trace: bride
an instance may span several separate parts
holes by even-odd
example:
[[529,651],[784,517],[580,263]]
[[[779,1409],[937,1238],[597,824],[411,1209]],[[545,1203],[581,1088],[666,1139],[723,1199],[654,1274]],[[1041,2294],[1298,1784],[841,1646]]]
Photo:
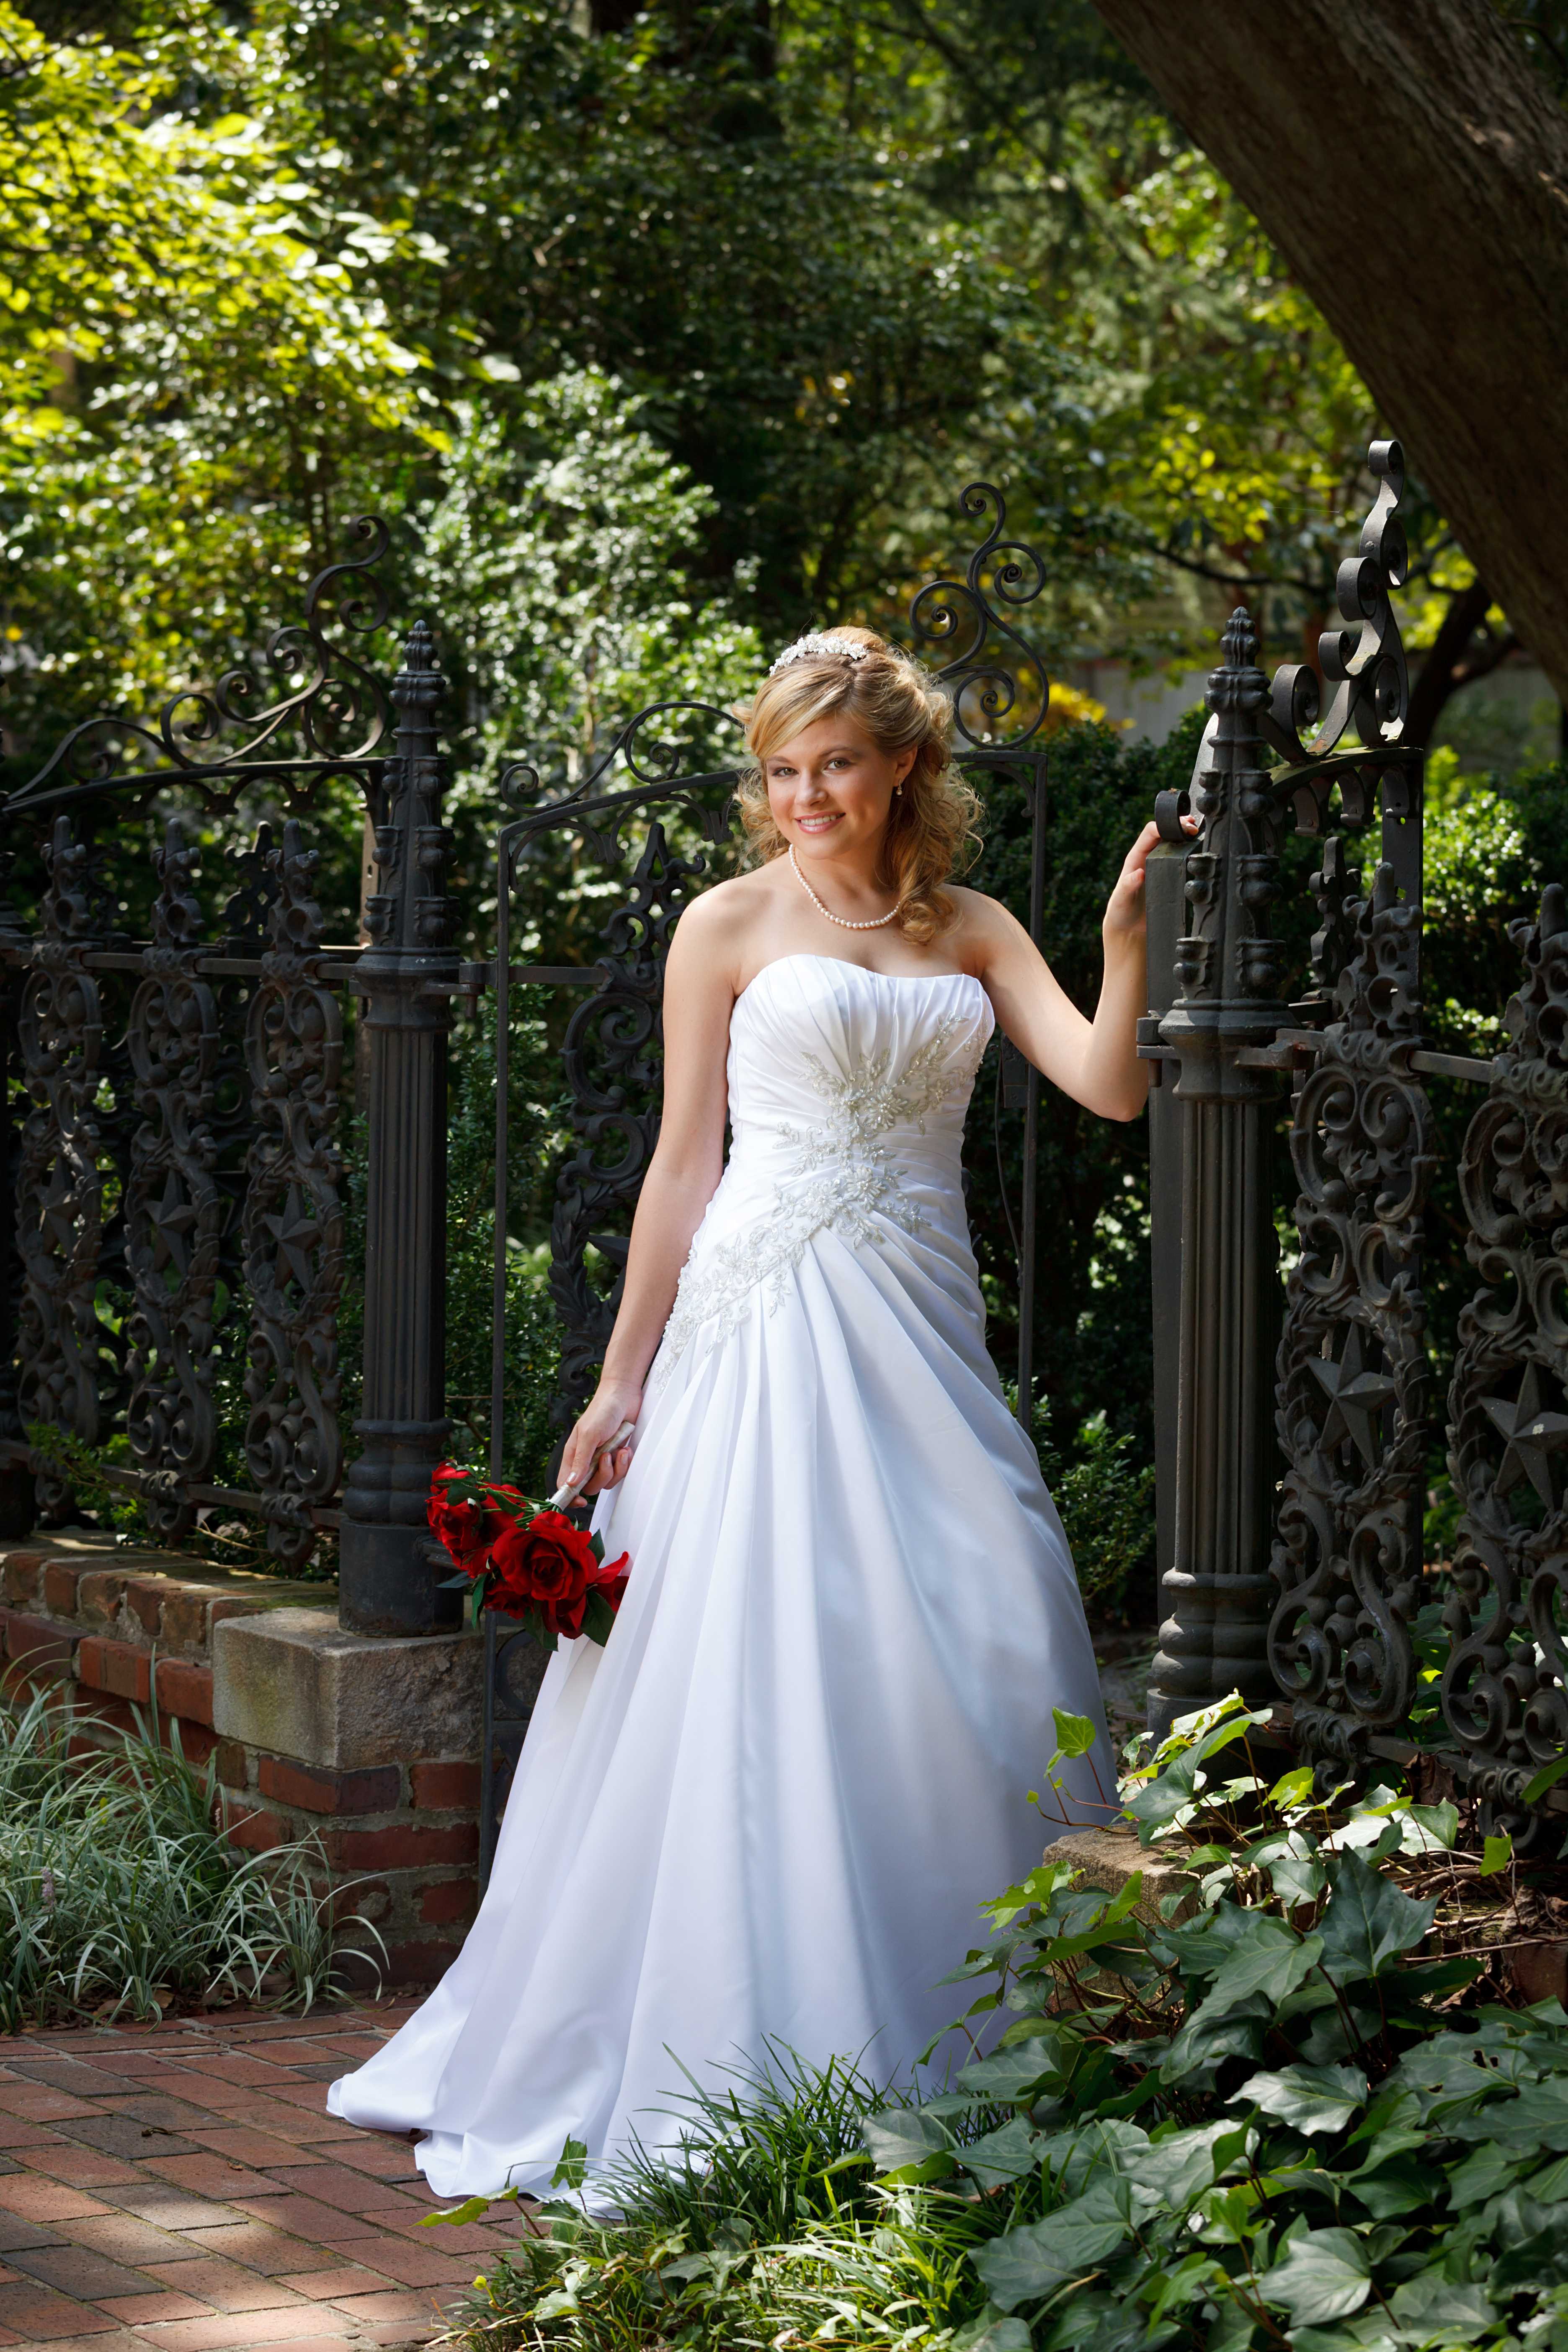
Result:
[[329,2095],[331,2111],[363,2126],[424,2133],[416,2159],[440,2195],[545,2189],[569,2135],[598,2163],[677,2141],[682,2067],[707,2084],[774,2039],[815,2063],[844,2053],[885,2076],[907,2070],[952,2011],[937,1982],[981,1937],[977,1906],[1034,1866],[1053,1706],[1093,1718],[1097,1747],[1067,1771],[1068,1810],[1092,1822],[1113,1785],[1090,1641],[1061,1525],[989,1357],[961,1188],[962,1121],[979,1060],[996,1021],[1047,1077],[1096,1114],[1131,1120],[1146,1098],[1133,1034],[1145,1003],[1142,888],[1152,824],[1128,856],[1104,915],[1104,982],[1092,1024],[1073,1006],[1021,927],[999,903],[950,882],[978,807],[949,764],[950,707],[918,667],[863,628],[803,637],[779,656],[745,715],[752,765],[740,794],[754,868],[710,889],[684,912],[667,960],[663,1124],[636,1213],[622,1302],[596,1392],[567,1440],[562,1475],[600,1490],[595,1520],[609,1554],[630,1551],[631,1579],[608,1644],[563,1641],[549,1665],[514,1781],[487,1895],[459,1958],[414,2019]]

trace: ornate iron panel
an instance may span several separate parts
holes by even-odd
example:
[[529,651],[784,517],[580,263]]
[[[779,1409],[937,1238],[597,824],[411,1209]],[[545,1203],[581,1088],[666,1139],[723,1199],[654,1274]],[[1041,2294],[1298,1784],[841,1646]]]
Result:
[[[113,918],[103,887],[102,853],[74,836],[68,817],[57,817],[45,854],[50,881],[17,1024],[21,1069],[32,1106],[23,1128],[16,1175],[17,1241],[23,1276],[18,1339],[20,1413],[23,1421],[45,1421],[96,1444],[103,1431],[104,1334],[95,1306],[105,1234],[108,1161],[97,1103],[106,1063],[103,1003],[98,981],[86,966],[89,951],[107,943]],[[45,1509],[65,1499],[58,1481],[46,1478]]]
[[126,1263],[136,1302],[129,1328],[127,1431],[133,1457],[142,1472],[142,1504],[155,1535],[170,1543],[184,1538],[195,1522],[192,1484],[210,1479],[216,1454],[213,1322],[225,1205],[217,1181],[218,1142],[214,1125],[222,1039],[217,1001],[211,984],[200,977],[202,911],[193,887],[196,856],[175,819],[155,860],[161,888],[153,909],[152,942],[142,954],[144,977],[131,1005],[127,1042],[141,1123],[132,1143],[132,1175],[125,1199]]
[[1521,1845],[1536,1836],[1540,1819],[1521,1805],[1522,1791],[1537,1769],[1568,1748],[1568,1522],[1563,1507],[1568,1453],[1568,899],[1555,884],[1544,890],[1537,921],[1512,927],[1526,964],[1526,981],[1506,1008],[1507,1047],[1493,1062],[1489,1090],[1467,1131],[1460,1165],[1461,1193],[1471,1229],[1466,1248],[1480,1281],[1462,1315],[1449,1402],[1450,1473],[1464,1510],[1445,1623],[1453,1644],[1441,1685],[1445,1718],[1469,1761],[1469,1783],[1485,1800],[1489,1821],[1506,1824]]
[[246,1458],[268,1526],[269,1549],[291,1564],[305,1556],[316,1538],[313,1514],[336,1494],[342,1468],[337,1315],[345,1273],[342,1158],[335,1140],[342,1058],[342,1018],[336,992],[322,983],[320,952],[325,926],[310,886],[320,854],[304,847],[298,824],[290,819],[268,860],[279,887],[267,918],[269,940],[247,1022],[247,1054],[257,1131],[248,1154],[243,1221],[244,1272],[251,1305]]
[[1277,1425],[1287,1467],[1271,1569],[1282,1590],[1269,1626],[1269,1658],[1280,1687],[1292,1696],[1295,1737],[1308,1749],[1350,1762],[1368,1731],[1392,1729],[1407,1717],[1416,1683],[1410,1627],[1418,1599],[1429,1410],[1425,1303],[1418,1273],[1424,1214],[1434,1164],[1431,1107],[1410,1059],[1421,1043],[1419,989],[1420,906],[1401,901],[1391,866],[1381,863],[1365,898],[1335,836],[1313,881],[1322,923],[1314,944],[1317,972],[1335,1013],[1296,1098],[1290,1145],[1300,1192],[1295,1213],[1301,1251],[1288,1285],[1288,1310],[1279,1354]]

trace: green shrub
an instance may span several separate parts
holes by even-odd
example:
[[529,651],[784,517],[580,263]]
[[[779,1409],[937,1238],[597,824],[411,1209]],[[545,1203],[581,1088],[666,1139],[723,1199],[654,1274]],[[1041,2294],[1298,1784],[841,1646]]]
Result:
[[303,2011],[341,1986],[345,1961],[375,1972],[374,1952],[352,1929],[380,1947],[369,1922],[341,1916],[344,1890],[324,1893],[325,1856],[314,1839],[242,1859],[215,1824],[215,1775],[196,1770],[175,1745],[160,1745],[155,1723],[100,1751],[79,1752],[78,1719],[47,1692],[27,1700],[0,1701],[0,2032],[83,2015],[154,2019],[174,2003],[270,2000]]
[[1154,1590],[1155,1469],[1130,1433],[1111,1433],[1103,1409],[1089,1416],[1079,1428],[1073,1452],[1064,1459],[1043,1434],[1044,1415],[1037,1415],[1036,1433],[1042,1470],[1064,1524],[1086,1609],[1098,1623],[1126,1623],[1130,1614],[1145,1614]]
[[[993,1932],[952,1979],[977,1992],[966,2016],[993,2036],[937,2095],[868,2100],[859,2152],[832,2153],[844,2136],[838,2083],[800,2068],[704,2113],[683,2169],[633,2168],[618,2228],[552,2201],[476,2292],[456,2332],[466,2344],[785,2352],[817,2344],[977,2352],[1231,2352],[1288,2344],[1300,2352],[1434,2352],[1469,2343],[1516,2352],[1564,2352],[1568,2325],[1568,2019],[1556,2000],[1509,2009],[1485,1993],[1487,1954],[1518,1908],[1517,1868],[1505,1836],[1462,1855],[1453,1804],[1420,1805],[1392,1787],[1322,1797],[1305,1766],[1268,1785],[1247,1743],[1263,1719],[1234,1699],[1182,1723],[1122,1790],[1144,1845],[1172,1849],[1183,1868],[1166,1895],[1146,1904],[1141,1874],[1115,1895],[1087,1885],[1058,1858],[988,1906]],[[805,2119],[826,2100],[836,2126],[812,2141]]]

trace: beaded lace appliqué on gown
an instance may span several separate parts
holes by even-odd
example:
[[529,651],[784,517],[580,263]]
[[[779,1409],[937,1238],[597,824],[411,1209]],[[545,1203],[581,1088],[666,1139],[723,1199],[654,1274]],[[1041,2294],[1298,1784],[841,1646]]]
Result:
[[921,1223],[919,1209],[901,1191],[897,1161],[883,1139],[900,1124],[919,1129],[952,1094],[972,1085],[986,1044],[983,1034],[955,1055],[950,1048],[972,1016],[955,1013],[945,1018],[893,1077],[887,1051],[862,1058],[846,1075],[830,1070],[814,1055],[801,1057],[807,1083],[824,1104],[822,1118],[806,1129],[782,1125],[775,1131],[793,1150],[794,1164],[777,1188],[776,1215],[760,1232],[692,1254],[682,1274],[650,1385],[650,1395],[658,1393],[698,1330],[711,1326],[708,1344],[716,1346],[740,1325],[752,1293],[764,1286],[775,1307],[812,1238],[826,1228],[856,1245],[879,1242],[879,1215],[912,1234]]

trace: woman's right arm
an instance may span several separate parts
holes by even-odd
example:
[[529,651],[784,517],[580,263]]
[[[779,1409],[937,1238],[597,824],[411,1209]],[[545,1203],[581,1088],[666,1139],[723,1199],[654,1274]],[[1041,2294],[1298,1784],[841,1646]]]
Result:
[[590,1473],[589,1490],[618,1482],[631,1461],[628,1446],[609,1457],[606,1444],[622,1423],[637,1419],[646,1375],[662,1335],[693,1235],[721,1176],[727,1102],[726,1065],[734,987],[736,930],[720,887],[684,911],[668,952],[663,997],[664,1077],[660,1138],[643,1181],[632,1228],[622,1297],[596,1392],[576,1423],[563,1451],[562,1480]]

